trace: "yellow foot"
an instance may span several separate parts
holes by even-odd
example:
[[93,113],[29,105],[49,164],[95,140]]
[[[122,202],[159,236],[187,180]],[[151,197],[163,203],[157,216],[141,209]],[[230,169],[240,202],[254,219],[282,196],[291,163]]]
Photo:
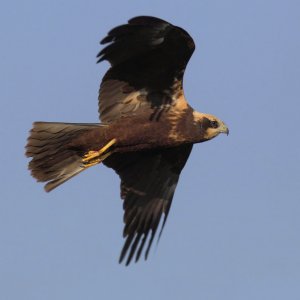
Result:
[[99,150],[97,151],[92,150],[87,152],[83,157],[82,162],[83,162],[85,167],[90,167],[97,164],[101,162],[105,159],[110,155],[113,153],[111,151],[105,154],[105,151],[109,149],[112,145],[116,143],[116,139],[112,139],[112,140]]
[[[84,158],[83,159],[84,167],[87,168],[88,168],[95,165],[100,163],[104,160],[113,153],[111,152],[109,152],[105,154],[100,157],[95,157],[97,158],[88,159],[86,156],[89,154],[86,154]],[[97,152],[95,151],[89,151],[89,153],[92,152]]]

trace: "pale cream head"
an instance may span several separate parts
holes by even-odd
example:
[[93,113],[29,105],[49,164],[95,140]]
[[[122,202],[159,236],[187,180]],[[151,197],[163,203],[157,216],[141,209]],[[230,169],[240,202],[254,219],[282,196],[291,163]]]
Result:
[[202,113],[194,111],[193,114],[194,121],[197,126],[203,126],[203,130],[204,134],[203,137],[208,140],[213,138],[220,134],[221,133],[229,134],[229,130],[225,123],[214,115]]

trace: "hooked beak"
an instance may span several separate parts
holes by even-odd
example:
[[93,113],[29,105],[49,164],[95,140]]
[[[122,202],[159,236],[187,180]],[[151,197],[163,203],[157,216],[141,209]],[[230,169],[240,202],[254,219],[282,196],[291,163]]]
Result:
[[219,131],[220,133],[224,133],[228,135],[227,136],[229,135],[229,129],[224,123],[220,126]]

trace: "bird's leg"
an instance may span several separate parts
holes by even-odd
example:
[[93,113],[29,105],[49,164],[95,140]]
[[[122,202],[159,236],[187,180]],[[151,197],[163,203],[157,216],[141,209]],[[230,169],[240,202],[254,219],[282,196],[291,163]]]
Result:
[[113,139],[109,142],[103,147],[99,150],[91,150],[89,151],[84,155],[83,162],[89,161],[89,160],[100,157],[100,156],[114,144],[116,143],[116,139]]
[[112,151],[105,153],[112,145],[116,143],[116,139],[113,139],[110,141],[103,147],[99,150],[91,150],[84,154],[82,161],[85,167],[87,168],[95,165],[102,162],[104,160],[113,153],[112,152]]

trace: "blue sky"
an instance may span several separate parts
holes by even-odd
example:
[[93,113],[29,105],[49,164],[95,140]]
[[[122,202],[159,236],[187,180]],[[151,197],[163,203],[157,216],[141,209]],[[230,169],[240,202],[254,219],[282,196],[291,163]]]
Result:
[[[204,299],[208,300],[231,299],[300,299],[300,136],[299,132],[300,92],[300,1],[236,1],[232,0],[180,1],[33,1],[2,1],[0,12],[1,59],[0,64],[1,126],[0,275],[0,299],[73,299]],[[122,203],[119,197],[119,179],[112,171],[102,166],[91,168],[48,195],[30,176],[23,150],[32,121],[97,122],[97,96],[99,83],[108,66],[106,62],[96,66],[96,55],[100,48],[98,41],[114,26],[121,24],[136,15],[152,15],[163,18],[186,29],[193,37],[197,46],[186,72],[184,84],[186,97],[195,109],[216,115],[226,122],[231,134],[200,145],[196,145],[180,179],[166,227],[158,247],[154,248],[147,262],[142,261],[127,268],[116,263],[122,244]]]

